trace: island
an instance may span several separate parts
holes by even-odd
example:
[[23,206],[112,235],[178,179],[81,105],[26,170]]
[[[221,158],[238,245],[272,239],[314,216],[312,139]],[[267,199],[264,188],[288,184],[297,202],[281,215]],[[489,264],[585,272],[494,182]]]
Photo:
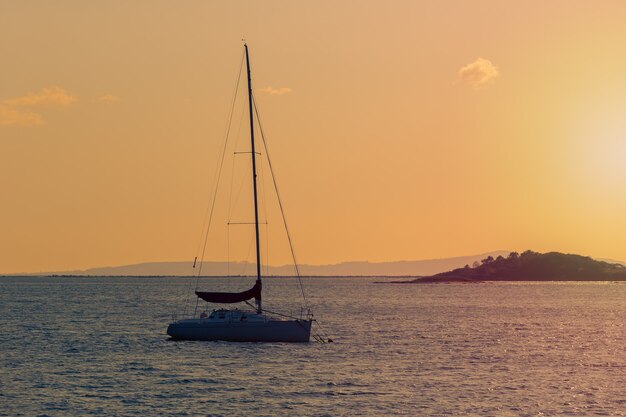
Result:
[[512,252],[506,257],[500,256],[496,258],[489,256],[479,262],[449,271],[407,281],[394,281],[394,283],[416,283],[420,284],[435,283],[476,283],[488,281],[626,281],[626,265],[596,260],[590,257],[573,254],[566,254],[557,252],[539,253],[528,250],[522,253]]

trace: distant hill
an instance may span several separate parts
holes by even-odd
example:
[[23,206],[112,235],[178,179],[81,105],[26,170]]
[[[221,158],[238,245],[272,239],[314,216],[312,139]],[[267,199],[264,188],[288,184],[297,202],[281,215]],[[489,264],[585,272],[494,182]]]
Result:
[[612,259],[602,258],[595,259],[597,260],[613,264],[618,264],[626,266],[626,262],[621,261]]
[[[508,255],[509,251],[497,251],[477,255],[437,259],[375,263],[371,262],[347,262],[325,265],[300,265],[301,276],[417,276],[430,275],[471,264],[489,256],[495,257]],[[196,274],[200,265],[194,270],[191,262],[154,262],[120,266],[95,268],[83,270],[38,273],[29,275],[70,275],[93,276],[187,276]],[[203,262],[202,267],[202,276],[251,275],[255,273],[256,267],[254,263],[240,262],[229,263],[223,262]],[[264,274],[271,276],[294,276],[294,270],[293,265],[264,267]]]
[[618,263],[612,263],[596,260],[585,256],[552,252],[543,254],[529,251],[520,254],[513,252],[506,257],[499,256],[495,258],[490,256],[481,260],[480,264],[473,267],[468,266],[405,282],[414,283],[462,282],[501,281],[626,281],[626,266]]

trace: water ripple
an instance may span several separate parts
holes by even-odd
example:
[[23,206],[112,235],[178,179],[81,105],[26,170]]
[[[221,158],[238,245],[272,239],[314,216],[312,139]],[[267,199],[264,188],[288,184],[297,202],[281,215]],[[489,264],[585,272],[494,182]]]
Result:
[[[386,286],[355,279],[312,279],[307,281],[309,297],[317,316],[337,343],[323,345],[249,344],[168,341],[164,332],[174,307],[183,301],[188,282],[180,279],[134,278],[5,278],[0,278],[0,314],[3,331],[0,335],[0,416],[27,415],[209,415],[213,416],[254,415],[359,416],[363,415],[494,416],[608,415],[626,416],[624,394],[626,359],[626,286],[618,284],[525,284]],[[286,280],[269,280],[268,308],[296,309],[297,288],[288,287]],[[228,285],[225,280],[207,280],[203,284]]]

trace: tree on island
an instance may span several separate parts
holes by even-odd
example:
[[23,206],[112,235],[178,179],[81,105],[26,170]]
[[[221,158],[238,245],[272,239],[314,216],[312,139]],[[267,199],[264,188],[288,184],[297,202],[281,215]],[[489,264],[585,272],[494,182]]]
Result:
[[490,255],[479,263],[475,261],[471,269],[468,266],[411,281],[424,283],[435,282],[469,282],[492,281],[626,281],[626,267],[620,264],[616,264],[595,260],[590,257],[572,254],[565,254],[557,252],[544,253],[544,254],[526,250],[520,254],[512,251],[506,258],[499,256],[495,259]]

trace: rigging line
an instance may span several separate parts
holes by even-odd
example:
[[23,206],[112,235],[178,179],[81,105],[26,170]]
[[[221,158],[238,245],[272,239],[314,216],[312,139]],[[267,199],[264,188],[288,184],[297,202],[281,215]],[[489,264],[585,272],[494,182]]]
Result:
[[[228,122],[224,138],[224,145],[222,148],[222,155],[220,158],[220,162],[217,168],[215,187],[213,191],[213,200],[211,203],[211,209],[209,213],[209,219],[206,225],[206,231],[204,234],[204,244],[202,247],[202,254],[200,257],[200,264],[196,278],[195,291],[198,291],[198,285],[204,264],[204,257],[209,239],[209,232],[211,229],[211,225],[213,218],[213,214],[215,210],[215,204],[222,174],[228,141],[233,121],[233,115],[235,111],[235,106],[237,102],[237,93],[241,79],[241,74],[243,70],[243,62],[245,55],[242,55],[239,65],[239,72],[233,93],[233,99],[228,118]],[[194,308],[193,315],[195,317],[198,310],[198,305],[200,302],[200,298],[196,297],[196,304]],[[191,297],[191,291],[189,291],[187,298],[187,303],[189,303],[189,297]]]
[[[209,232],[211,225],[220,181],[229,137],[232,124],[232,120],[237,97],[237,93],[240,83],[243,66],[243,60],[244,56],[243,55],[240,64],[239,72],[233,94],[233,99],[226,131],[224,141],[220,163],[218,167],[217,177],[207,225],[206,228],[206,232],[204,238],[204,243],[202,251],[201,260],[196,280],[195,287],[197,291],[199,278],[201,275],[202,268],[207,245]],[[197,310],[198,300],[196,300],[196,308]]]
[[241,267],[240,271],[243,271],[239,274],[242,276],[247,276],[247,273],[248,265],[253,263],[249,262],[250,256],[251,250],[252,252],[252,247],[254,243],[254,236],[251,236],[249,242],[247,253],[244,259],[244,261],[245,261]]
[[292,241],[287,224],[287,222],[283,207],[282,201],[280,197],[279,191],[272,164],[267,144],[261,123],[258,107],[256,105],[256,101],[253,94],[253,103],[259,129],[261,133],[262,143],[263,143],[273,183],[281,213],[284,226],[290,248],[292,259],[294,263],[295,270],[305,307],[308,309],[308,304],[301,278],[301,276]]
[[[251,168],[247,164],[244,168],[246,175],[241,176],[239,183],[238,188],[235,195],[234,200],[229,208],[228,222],[231,222],[239,204],[240,199],[243,194],[242,191],[244,186],[246,186],[246,177],[249,172],[251,172]],[[231,180],[231,184],[234,183],[234,180]],[[232,192],[232,186],[231,188],[231,194]],[[231,200],[232,202],[232,195]]]
[[[301,317],[297,317],[295,316],[277,312],[263,308],[262,311],[265,312],[279,316],[296,320],[301,320]],[[257,308],[247,300],[245,301],[244,301],[247,305],[253,308]]]
[[[228,215],[228,219],[230,220],[232,215],[233,205],[232,200],[233,190],[235,179],[235,165],[238,161],[234,157],[231,166],[231,174],[229,198]],[[245,101],[242,101],[241,108],[240,118],[238,126],[238,130],[236,136],[234,147],[235,151],[238,148],[241,137],[241,131],[244,120],[245,110]],[[242,66],[239,71],[241,71],[243,67],[243,56],[242,58]],[[242,190],[240,185],[239,192]],[[241,178],[242,184],[244,178]],[[235,200],[235,205],[237,202]],[[244,56],[245,58],[245,51]]]
[[[267,221],[265,224],[265,240],[266,238],[265,247],[265,276],[269,276],[269,261],[270,257],[269,253],[270,249],[269,244],[269,227]],[[268,282],[267,279],[266,282]]]
[[[228,120],[227,126],[225,130],[224,141],[224,148],[226,145],[226,143],[230,134],[234,112],[234,109],[236,104],[238,87],[240,82],[243,65],[243,60],[246,55],[242,55],[239,72],[236,83],[232,98],[232,103],[229,115]],[[202,228],[202,233],[198,242],[196,253],[197,254],[199,253],[202,242],[204,236],[205,228],[210,206],[209,202],[205,211]],[[217,171],[213,178],[217,177],[218,172]]]
[[[242,55],[239,67],[239,73],[237,77],[236,83],[232,98],[232,103],[224,138],[224,144],[222,152],[221,161],[218,171],[214,177],[216,179],[214,196],[213,201],[213,207],[215,202],[215,196],[219,187],[219,177],[221,173],[221,166],[223,164],[226,147],[231,128],[233,115],[237,97],[237,92],[240,82],[243,65],[243,62],[245,55]],[[195,285],[196,291],[198,287],[198,281],[202,270],[204,258],[204,251],[208,237],[208,232],[210,227],[213,210],[212,206],[209,216],[209,209],[210,205],[207,203],[203,221],[202,230],[198,243],[196,251],[196,256],[194,260],[194,270],[204,235],[204,247],[200,261]],[[190,280],[187,290],[187,300],[186,300],[183,314],[186,315],[190,301],[192,280]],[[196,300],[195,310],[197,310],[198,300]],[[208,218],[208,227],[207,224],[207,216]]]
[[[261,185],[261,191],[259,195],[262,204],[263,210],[264,223],[258,223],[263,224],[267,227],[264,228],[265,234],[265,250],[263,254],[265,259],[264,263],[265,267],[264,275],[267,275],[269,266],[269,233],[268,220],[267,199],[266,186],[264,166],[263,160],[261,157],[258,162],[260,183]],[[257,124],[258,122],[258,114],[257,116]],[[260,155],[261,153],[256,152]]]
[[315,331],[315,335],[320,343],[333,343],[333,341],[322,327],[319,321],[315,320],[314,321],[315,324],[318,329],[319,330]]

